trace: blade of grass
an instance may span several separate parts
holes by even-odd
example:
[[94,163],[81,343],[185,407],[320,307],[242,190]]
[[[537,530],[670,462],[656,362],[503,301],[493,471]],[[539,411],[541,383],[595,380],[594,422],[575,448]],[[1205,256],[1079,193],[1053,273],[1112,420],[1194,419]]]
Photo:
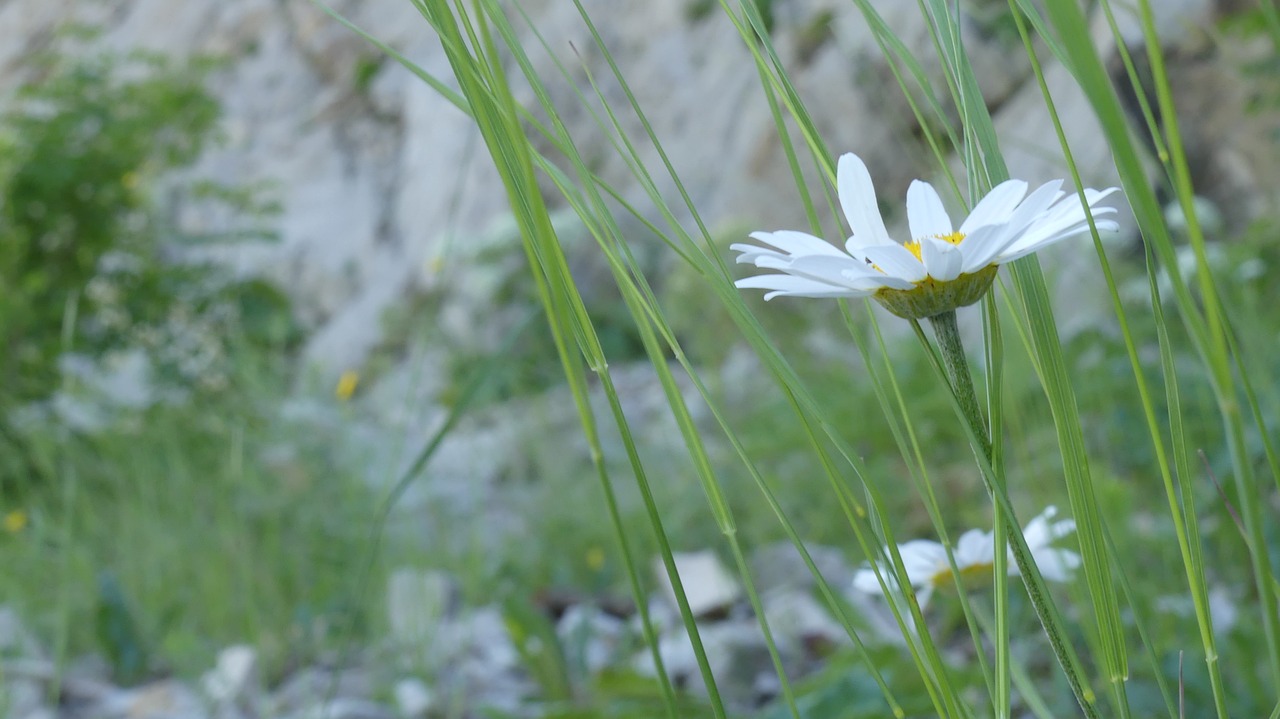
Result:
[[[570,334],[576,337],[589,366],[604,380],[608,377],[607,367],[589,326],[583,328],[580,300],[573,289],[545,207],[536,188],[527,146],[517,124],[514,103],[490,54],[488,66],[464,51],[457,23],[445,2],[419,5],[440,35],[464,94],[475,111],[474,116],[498,167],[516,215],[539,294],[582,422],[621,547],[660,681],[669,715],[676,716],[674,693],[663,667],[655,633],[648,617],[637,569],[617,509],[585,383],[576,353],[571,353],[566,341]],[[725,714],[700,641],[654,504],[640,472],[636,477],[687,628],[717,717]],[[478,76],[481,70],[488,70],[488,80],[497,84],[492,99]],[[611,403],[616,408],[616,393],[606,384]],[[629,457],[638,471],[632,445],[628,444]]]
[[[837,610],[837,615],[843,615],[843,609],[839,608],[832,595],[829,587],[827,587],[825,581],[818,573],[807,553],[794,529],[781,513],[779,506],[765,485],[758,472],[750,464],[742,450],[740,443],[730,434],[730,438],[734,443],[736,448],[742,455],[758,484],[765,493],[768,501],[783,522],[784,527],[795,544],[800,551],[806,563],[814,574],[820,586],[828,596],[829,603]],[[726,429],[729,432],[722,416],[714,407],[705,393],[706,391],[697,379],[697,375],[687,366],[687,359],[683,358],[683,353],[679,351],[678,346],[670,336],[670,331],[666,330],[669,344],[676,352],[682,363],[684,363],[691,376],[699,383],[700,391],[704,393],[704,397],[712,407],[718,419]],[[879,677],[879,672],[872,667],[873,675],[880,684],[891,706],[896,714],[901,714],[901,709]],[[846,628],[855,642],[855,644],[865,655],[865,651],[862,647],[861,640],[859,639],[849,623],[847,617],[843,617]],[[608,109],[608,105],[604,100],[603,94],[597,88],[597,95],[601,101],[606,106],[606,110],[613,121],[614,128],[622,135],[621,126],[612,115],[612,111]],[[625,87],[625,80],[619,72],[617,76],[620,83]],[[660,143],[658,143],[656,137],[650,137],[656,146],[660,147]],[[859,535],[859,541],[866,547],[865,539]],[[643,115],[637,104],[636,108],[637,114]],[[624,139],[624,143],[630,148],[630,143]],[[602,47],[601,50],[607,54],[607,48]],[[690,210],[696,214],[696,211],[690,205]],[[643,283],[643,277],[637,277],[638,280]],[[656,203],[661,204],[658,198],[654,198]],[[647,182],[645,185],[652,186],[652,182]],[[651,305],[653,308],[657,305]],[[596,84],[592,81],[593,86]]]
[[[1071,68],[1101,122],[1125,190],[1141,230],[1168,272],[1180,315],[1211,378],[1230,451],[1234,475],[1248,529],[1255,545],[1262,543],[1261,502],[1245,442],[1245,432],[1230,361],[1216,288],[1204,256],[1204,238],[1192,205],[1193,191],[1176,119],[1176,113],[1150,4],[1142,0],[1139,8],[1158,107],[1166,124],[1164,142],[1168,149],[1176,193],[1187,221],[1191,244],[1201,264],[1197,274],[1203,302],[1203,315],[1178,271],[1174,249],[1159,206],[1145,176],[1115,92],[1089,38],[1083,11],[1073,3],[1050,3],[1045,8],[1071,62]],[[1268,553],[1265,546],[1251,558],[1273,682],[1280,686],[1280,633]]]
[[[1022,291],[1037,292],[1037,301],[1024,302],[1023,310],[1032,316],[1032,335],[1036,340],[1036,353],[1051,371],[1046,375],[1052,379],[1045,387],[1055,418],[1067,473],[1069,493],[1080,530],[1082,551],[1085,556],[1085,572],[1102,629],[1107,663],[1120,708],[1125,706],[1122,682],[1126,672],[1119,613],[1102,544],[1097,504],[1088,473],[1078,419],[1061,359],[1061,349],[1048,307],[1042,278],[1033,258],[1025,258],[1013,265],[1016,282]],[[941,4],[933,3],[935,39],[953,61],[951,70],[956,76],[957,97],[953,97],[966,121],[966,141],[977,143],[971,157],[980,158],[984,167],[981,175],[970,169],[971,180],[986,179],[987,185],[1007,179],[1008,175],[999,151],[990,117],[966,57],[960,51],[956,21]],[[1042,587],[1033,586],[1036,577],[1027,575],[1028,587],[1037,603],[1037,612],[1050,635],[1061,664],[1070,677],[1075,675],[1073,653],[1061,638],[1060,622],[1050,603],[1040,604],[1047,598]],[[1093,712],[1091,694],[1082,683],[1072,682],[1078,701],[1086,712]],[[1015,553],[1025,552],[1025,542],[1015,535]],[[974,445],[977,454],[985,454],[987,449],[984,441]],[[970,191],[976,193],[986,188],[971,182]],[[989,483],[987,488],[996,496],[998,488]]]
[[[1203,566],[1198,562],[1198,535],[1196,539],[1197,550],[1193,553],[1183,513],[1179,509],[1179,502],[1154,402],[1146,380],[1127,313],[1124,308],[1110,263],[1098,235],[1094,231],[1093,240],[1124,343],[1160,473],[1163,480],[1189,587],[1196,605],[1197,620],[1207,658],[1210,662],[1211,679],[1217,711],[1222,718],[1226,716],[1225,697],[1218,672],[1211,619],[1207,611],[1207,590],[1205,586]],[[1077,187],[1084,186],[1024,20],[1011,0],[1010,7],[1050,116],[1072,179]],[[1170,357],[1164,371],[1171,419],[1175,424],[1175,447],[1182,447],[1176,375]],[[1162,340],[1162,356],[1168,355],[1167,332],[1159,305],[1154,271],[1150,277],[1157,330]],[[1123,571],[1117,575],[1123,579]]]

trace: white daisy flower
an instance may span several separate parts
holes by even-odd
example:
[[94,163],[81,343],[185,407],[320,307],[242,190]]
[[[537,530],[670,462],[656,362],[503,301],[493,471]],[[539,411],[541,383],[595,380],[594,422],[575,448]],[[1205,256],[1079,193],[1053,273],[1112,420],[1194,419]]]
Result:
[[[1020,258],[1056,242],[1089,231],[1085,210],[1077,195],[1061,191],[1062,181],[1050,181],[1027,195],[1028,184],[1020,179],[1003,182],[982,199],[957,229],[932,185],[915,180],[908,188],[906,206],[911,239],[903,243],[890,238],[878,207],[875,190],[866,165],[852,152],[839,158],[837,172],[839,202],[853,232],[842,250],[821,239],[800,231],[754,232],[750,236],[768,246],[735,243],[730,248],[741,253],[736,261],[779,272],[738,279],[736,287],[766,289],[765,300],[778,296],[821,297],[872,297],[898,316],[910,318],[928,317],[976,302],[992,284],[998,266]],[[1118,189],[1084,190],[1085,199],[1100,231],[1117,231],[1116,221],[1099,218],[1117,210],[1096,204]]]
[[[966,587],[982,586],[991,577],[995,562],[994,533],[971,529],[962,534],[956,544],[953,553],[958,574],[953,584],[953,574],[943,544],[928,540],[912,540],[899,545],[898,549],[908,578],[921,605],[925,605],[933,591],[958,585]],[[1081,562],[1080,556],[1072,551],[1051,546],[1057,540],[1075,531],[1075,522],[1071,519],[1052,521],[1058,512],[1055,506],[1049,506],[1041,514],[1030,521],[1023,532],[1033,560],[1046,580],[1058,582],[1068,581]],[[867,593],[879,594],[883,591],[875,569],[866,567],[856,572],[852,582],[854,588]],[[876,567],[892,591],[897,587],[896,576],[891,566],[881,562]],[[1019,571],[1010,552],[1008,567],[1010,576],[1017,576]]]

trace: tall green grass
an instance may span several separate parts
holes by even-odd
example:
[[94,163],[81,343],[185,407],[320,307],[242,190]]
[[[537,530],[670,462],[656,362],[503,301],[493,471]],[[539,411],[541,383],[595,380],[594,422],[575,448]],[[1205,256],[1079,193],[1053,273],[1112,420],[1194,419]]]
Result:
[[[264,678],[272,682],[291,667],[336,652],[351,641],[366,642],[380,622],[359,595],[359,576],[380,587],[387,568],[379,561],[370,562],[369,531],[377,516],[377,498],[333,428],[283,416],[280,406],[287,394],[283,373],[254,356],[238,358],[232,389],[192,402],[161,402],[149,408],[117,410],[109,423],[89,431],[33,425],[23,427],[34,454],[57,484],[5,497],[5,511],[22,511],[26,526],[0,535],[3,597],[60,664],[94,653],[106,660],[113,679],[129,685],[171,672],[195,677],[209,668],[216,653],[230,644],[248,643],[258,648]],[[330,423],[339,416],[338,401],[329,397]]]
[[[1275,377],[1257,377],[1222,279],[1211,268],[1192,201],[1194,193],[1148,1],[1139,2],[1160,125],[1135,126],[1125,118],[1079,4],[1009,2],[1010,11],[1054,122],[1074,185],[1082,185],[1042,72],[1043,48],[1067,65],[1099,119],[1148,252],[1145,267],[1125,269],[1093,232],[1097,271],[1108,290],[1120,340],[1107,353],[1128,370],[1108,380],[1109,396],[1090,396],[1081,383],[1080,346],[1062,341],[1048,287],[1055,271],[1031,257],[1015,262],[981,310],[981,403],[969,403],[959,367],[927,332],[915,324],[916,345],[886,338],[877,314],[842,305],[849,343],[863,362],[862,376],[824,374],[793,352],[763,306],[733,288],[725,240],[709,231],[641,107],[597,27],[609,19],[574,2],[604,61],[573,98],[600,127],[648,200],[639,206],[591,170],[530,56],[550,50],[520,10],[491,0],[414,0],[449,60],[453,81],[433,76],[382,46],[476,121],[503,183],[546,320],[579,415],[628,586],[637,600],[669,716],[678,716],[677,693],[664,672],[646,607],[640,547],[655,546],[675,592],[715,716],[728,716],[672,560],[672,527],[614,385],[607,356],[550,219],[543,183],[550,182],[594,238],[670,406],[710,517],[757,610],[760,604],[745,558],[741,516],[766,517],[799,549],[824,601],[852,638],[855,654],[882,698],[881,715],[1048,716],[1250,715],[1274,707],[1280,679],[1280,643],[1267,524],[1277,472],[1263,398],[1275,392]],[[1034,570],[1011,582],[1000,551],[991,599],[959,594],[961,632],[944,636],[914,600],[887,603],[905,645],[899,664],[869,645],[838,587],[830,586],[805,551],[806,533],[795,519],[797,503],[821,503],[837,518],[831,537],[892,568],[882,587],[908,584],[896,543],[919,533],[902,519],[907,506],[946,544],[965,522],[939,500],[943,473],[959,468],[974,480],[964,494],[988,508],[999,542],[1027,552],[1019,527],[1045,502],[1067,500],[1084,562],[1079,581],[1066,590],[1048,586]],[[936,96],[916,59],[867,1],[856,0],[844,9],[866,20],[919,120],[928,141],[943,172],[950,166],[943,145],[956,148],[966,175],[949,181],[958,201],[970,205],[1009,174],[977,77],[965,51],[955,4],[922,0],[948,96]],[[689,308],[674,305],[642,270],[618,225],[625,214],[654,231],[756,356],[762,369],[759,395],[778,434],[795,443],[779,450],[801,455],[821,482],[778,483],[749,419],[731,411],[674,327]],[[812,231],[821,235],[820,218],[833,216],[834,149],[826,145],[774,45],[760,3],[721,1],[723,16],[742,36],[742,61],[754,63]],[[1176,245],[1148,179],[1136,133],[1153,133],[1163,168],[1189,223],[1187,242],[1199,260],[1192,284],[1176,270]],[[1091,432],[1092,417],[1122,409],[1139,420],[1151,460],[1121,477],[1108,458],[1131,451]],[[1259,630],[1230,636],[1232,654],[1225,654],[1210,608],[1210,583],[1252,586],[1238,595]],[[1227,457],[1242,534],[1222,526],[1227,510],[1208,491],[1194,452],[1203,446],[1211,458]],[[790,682],[763,617],[760,623],[782,683],[781,715],[806,716],[804,693]],[[674,373],[683,372],[714,420],[710,429],[694,423]],[[1159,596],[1189,596],[1193,618],[1174,621],[1157,609]],[[618,499],[621,491],[637,493],[645,521],[628,521]],[[1136,275],[1148,287],[1146,303],[1125,299],[1121,284]],[[885,475],[886,467],[909,476],[916,497],[902,496]],[[969,644],[976,668],[948,658],[957,637]],[[521,107],[511,89],[518,83],[531,89],[537,108]],[[606,429],[620,438],[621,458],[610,456],[600,438]],[[861,403],[862,423],[849,423],[840,398]],[[951,444],[927,441],[924,429],[949,426]],[[1200,396],[1217,415],[1215,428],[1199,420]],[[1150,517],[1164,533],[1144,537],[1136,521]],[[820,187],[808,187],[803,169],[812,165],[825,180]],[[876,457],[859,452],[867,433],[877,433]],[[710,442],[729,446],[731,462],[713,458]],[[607,401],[603,415],[589,401],[594,387]],[[868,427],[867,407],[879,409],[884,425]],[[750,500],[740,497],[734,477],[747,477]],[[600,89],[605,79],[622,91],[620,102]],[[659,178],[677,188],[674,200],[659,192]],[[657,165],[643,163],[641,148],[656,151]],[[1143,501],[1163,490],[1160,510]],[[1171,284],[1172,299],[1161,296],[1161,276]],[[945,450],[968,446],[969,458]],[[554,147],[555,162],[537,148]]]

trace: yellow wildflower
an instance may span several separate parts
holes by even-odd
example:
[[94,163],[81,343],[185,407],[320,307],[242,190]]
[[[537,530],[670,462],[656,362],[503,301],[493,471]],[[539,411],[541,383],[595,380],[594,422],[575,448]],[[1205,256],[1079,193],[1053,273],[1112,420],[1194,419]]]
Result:
[[28,518],[26,512],[20,509],[8,512],[3,519],[3,524],[5,531],[11,534],[16,534],[24,530],[28,523]]
[[335,388],[335,395],[338,400],[342,401],[346,401],[350,399],[356,391],[359,381],[359,373],[353,370],[346,370],[340,377]]
[[593,571],[598,572],[603,568],[606,558],[604,550],[599,547],[591,547],[586,554],[586,562],[588,567]]

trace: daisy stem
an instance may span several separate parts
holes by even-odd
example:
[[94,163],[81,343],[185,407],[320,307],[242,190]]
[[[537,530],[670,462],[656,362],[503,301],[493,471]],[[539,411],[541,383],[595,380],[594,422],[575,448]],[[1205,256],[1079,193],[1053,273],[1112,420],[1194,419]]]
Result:
[[981,450],[989,462],[992,458],[992,450],[985,419],[978,403],[957,323],[957,317],[954,309],[928,318],[941,349],[942,358],[965,418],[982,444]]
[[[955,310],[928,317],[941,351],[941,356],[959,406],[983,454],[981,464],[990,469],[994,460],[986,422],[980,407],[959,331]],[[1027,589],[1029,597],[1056,657],[1086,717],[1092,718],[1099,716],[1091,700],[1091,693],[1081,679],[1071,647],[1061,630],[1049,599],[1042,591],[1040,583],[1031,579],[1039,574],[1026,544],[1019,536],[1007,545]],[[982,474],[984,483],[993,500],[997,517],[1004,515],[1007,527],[1019,527],[1003,490],[984,470]]]

